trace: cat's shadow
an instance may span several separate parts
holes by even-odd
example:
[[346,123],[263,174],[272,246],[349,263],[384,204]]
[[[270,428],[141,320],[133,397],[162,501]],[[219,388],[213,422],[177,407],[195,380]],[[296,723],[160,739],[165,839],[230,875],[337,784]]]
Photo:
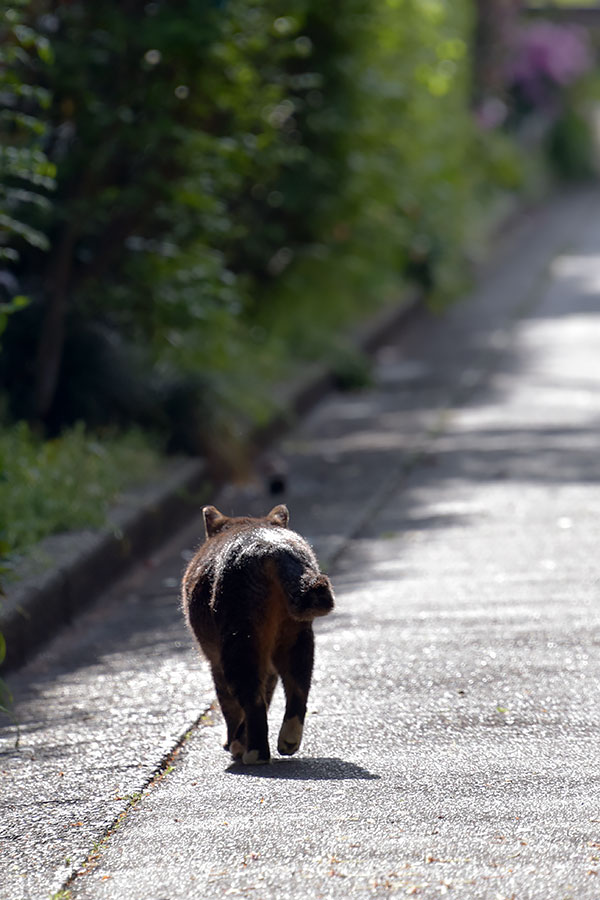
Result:
[[272,760],[269,765],[245,765],[240,762],[234,762],[226,770],[229,774],[289,780],[318,781],[359,780],[378,780],[380,776],[372,773],[359,765],[336,758],[326,757],[289,759],[277,758]]

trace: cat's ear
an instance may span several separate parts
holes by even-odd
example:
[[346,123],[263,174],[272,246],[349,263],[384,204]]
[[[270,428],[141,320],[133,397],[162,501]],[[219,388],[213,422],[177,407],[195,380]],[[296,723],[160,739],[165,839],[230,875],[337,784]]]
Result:
[[288,527],[289,517],[289,512],[287,508],[284,504],[280,504],[272,509],[267,517],[270,523],[284,527]]
[[207,506],[202,509],[206,534],[207,539],[218,532],[226,522],[228,517],[224,515],[213,506]]

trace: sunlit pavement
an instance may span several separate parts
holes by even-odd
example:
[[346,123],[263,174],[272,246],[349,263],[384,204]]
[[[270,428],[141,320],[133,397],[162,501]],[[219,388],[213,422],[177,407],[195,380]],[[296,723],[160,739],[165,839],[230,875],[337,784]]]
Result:
[[[600,566],[598,550],[600,487],[600,195],[587,191],[560,200],[514,227],[473,295],[445,316],[419,319],[377,357],[372,389],[326,398],[281,446],[290,466],[289,490],[280,498],[267,497],[256,484],[229,489],[213,501],[227,512],[263,512],[282,499],[290,506],[292,526],[312,540],[337,589],[337,611],[318,626],[315,674],[304,741],[298,757],[256,769],[231,764],[221,747],[224,734],[208,674],[180,620],[176,587],[182,566],[202,531],[199,521],[119,585],[11,681],[21,726],[20,749],[14,749],[14,727],[3,728],[0,760],[0,900],[38,900],[66,888],[74,898],[157,900],[235,896],[255,898],[416,895],[434,897],[597,900],[600,895]],[[278,694],[272,710],[272,743],[283,708]]]

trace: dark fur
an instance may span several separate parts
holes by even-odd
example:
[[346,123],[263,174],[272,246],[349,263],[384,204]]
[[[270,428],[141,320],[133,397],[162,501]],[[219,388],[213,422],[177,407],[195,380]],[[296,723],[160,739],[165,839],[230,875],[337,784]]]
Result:
[[300,743],[312,673],[314,648],[312,620],[330,612],[334,604],[333,592],[328,578],[320,572],[313,551],[304,539],[288,528],[288,509],[280,504],[264,518],[229,518],[210,505],[203,510],[207,538],[187,567],[182,586],[183,607],[188,622],[210,664],[219,702],[227,725],[226,749],[246,763],[268,762],[270,755],[268,740],[267,712],[277,681],[281,677],[286,696],[286,709],[279,736],[278,751],[286,756],[295,753]]

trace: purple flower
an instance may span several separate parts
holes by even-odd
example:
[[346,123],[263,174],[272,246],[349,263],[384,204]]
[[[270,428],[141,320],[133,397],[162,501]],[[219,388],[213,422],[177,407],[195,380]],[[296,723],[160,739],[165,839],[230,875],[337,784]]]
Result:
[[584,29],[574,26],[564,26],[546,22],[541,22],[526,26],[518,30],[515,35],[513,56],[508,65],[506,74],[508,87],[517,90],[525,100],[536,105],[547,101],[559,89],[574,82],[593,66],[593,58],[587,34]]

